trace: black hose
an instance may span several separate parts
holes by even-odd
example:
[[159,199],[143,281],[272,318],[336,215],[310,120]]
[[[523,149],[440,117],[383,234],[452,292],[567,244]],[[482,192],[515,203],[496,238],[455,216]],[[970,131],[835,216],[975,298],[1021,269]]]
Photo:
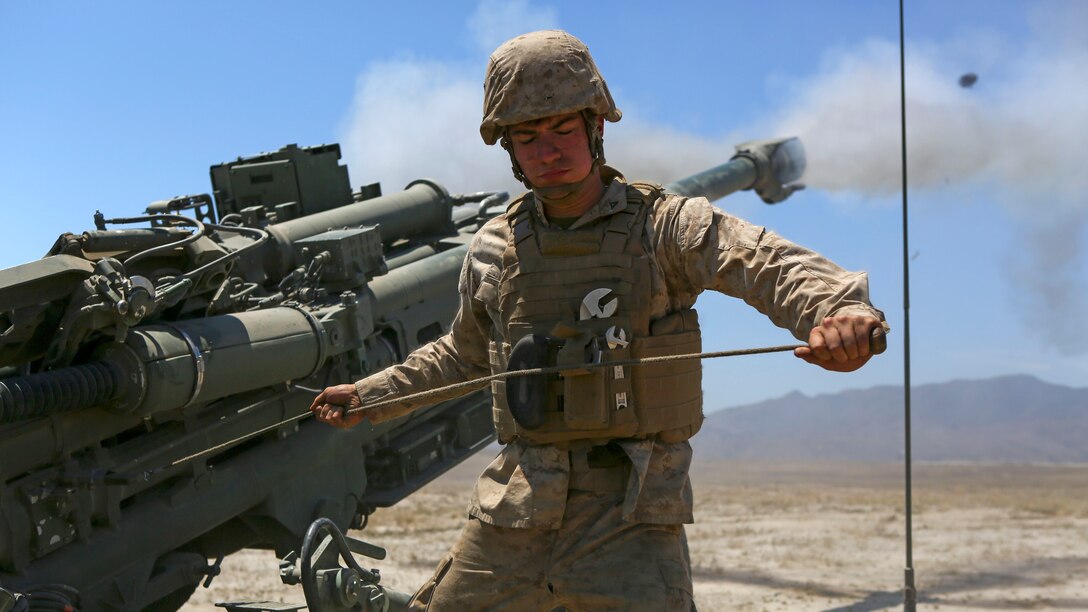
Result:
[[115,225],[136,223],[149,221],[154,222],[170,221],[194,227],[194,232],[178,240],[141,251],[128,257],[124,262],[127,267],[140,260],[159,253],[172,250],[184,245],[195,241],[206,234],[205,224],[195,219],[176,214],[157,214],[133,217],[119,218],[104,220],[104,224],[111,224]]
[[51,371],[0,380],[0,423],[11,423],[103,404],[119,397],[124,388],[125,374],[117,364],[107,361],[98,361]]
[[178,278],[193,278],[209,269],[223,264],[230,260],[238,258],[242,254],[259,246],[269,239],[269,233],[263,229],[240,226],[232,226],[213,224],[205,224],[205,228],[221,231],[225,231],[234,232],[242,234],[249,234],[256,239],[253,242],[186,273],[182,274]]

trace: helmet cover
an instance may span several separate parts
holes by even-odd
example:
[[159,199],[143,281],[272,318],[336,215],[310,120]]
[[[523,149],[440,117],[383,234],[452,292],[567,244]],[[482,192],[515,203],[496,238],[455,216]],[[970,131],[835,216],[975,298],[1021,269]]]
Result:
[[484,106],[480,132],[485,144],[492,145],[498,141],[505,127],[526,121],[581,111],[601,116],[612,122],[619,121],[622,115],[611,95],[585,44],[569,33],[559,30],[543,30],[520,35],[503,43],[491,55],[484,83]]

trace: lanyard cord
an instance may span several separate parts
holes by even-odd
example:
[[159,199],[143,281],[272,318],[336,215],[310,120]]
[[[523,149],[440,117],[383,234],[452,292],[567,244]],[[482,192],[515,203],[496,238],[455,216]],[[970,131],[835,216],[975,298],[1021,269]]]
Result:
[[[373,402],[361,407],[345,410],[345,414],[354,413],[409,401],[419,401],[444,395],[451,392],[469,390],[481,387],[489,382],[522,376],[555,374],[572,369],[596,369],[600,368],[651,364],[676,361],[738,356],[790,351],[808,345],[802,344],[786,345],[725,351],[670,355],[626,360],[584,364],[573,367],[560,367],[556,366],[507,371],[416,393]],[[154,472],[181,464],[213,453],[280,427],[312,416],[311,412],[307,411],[284,420],[176,460]],[[288,391],[301,391],[317,395],[322,391],[293,384],[288,384]],[[267,399],[248,407],[253,408]]]
[[[435,401],[452,392],[458,395],[480,388],[489,382],[524,376],[557,374],[572,370],[582,370],[641,365],[642,366],[668,362],[742,356],[792,351],[808,344],[787,345],[649,357],[581,364],[574,366],[552,366],[506,371],[415,393],[372,402],[364,406],[349,409],[345,408],[345,415],[407,402],[424,403],[428,400]],[[273,424],[176,460],[154,472],[181,464],[213,453],[261,434],[312,416],[311,412],[307,411]],[[877,327],[870,332],[869,345],[871,354],[882,354],[886,348],[886,337],[883,328]],[[287,383],[287,392],[301,391],[317,395],[322,391],[291,383]],[[276,400],[282,395],[273,398],[262,400],[245,408],[250,410],[265,402]]]
[[485,383],[523,376],[559,374],[564,371],[653,364],[666,362],[738,356],[790,351],[808,345],[802,344],[712,352],[671,355],[583,364],[575,366],[550,366],[502,372],[421,392],[378,401],[362,406],[345,410],[345,414],[349,414],[409,401],[420,401],[443,395],[449,392],[480,387]]

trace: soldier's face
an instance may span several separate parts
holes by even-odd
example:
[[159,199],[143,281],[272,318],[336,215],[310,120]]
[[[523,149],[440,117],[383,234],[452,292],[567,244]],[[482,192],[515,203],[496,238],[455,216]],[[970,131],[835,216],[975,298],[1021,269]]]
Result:
[[578,113],[570,113],[516,124],[510,127],[509,132],[513,153],[527,179],[536,187],[549,187],[576,183],[586,178],[592,169],[593,161],[589,147],[589,139],[582,116]]

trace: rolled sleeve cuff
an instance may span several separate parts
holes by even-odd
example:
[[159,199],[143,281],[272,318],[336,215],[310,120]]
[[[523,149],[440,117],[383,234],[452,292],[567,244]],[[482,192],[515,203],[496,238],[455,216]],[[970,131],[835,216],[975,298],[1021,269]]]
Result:
[[[359,380],[355,384],[356,392],[364,408],[371,404],[397,398],[400,394],[391,382],[388,369]],[[367,416],[372,423],[377,424],[403,415],[412,411],[413,407],[409,402],[391,404],[367,411]]]
[[886,320],[884,313],[880,310],[870,306],[862,304],[853,304],[842,307],[831,312],[828,316],[852,315],[867,316],[872,316],[880,321],[885,332],[891,331],[890,326]]

